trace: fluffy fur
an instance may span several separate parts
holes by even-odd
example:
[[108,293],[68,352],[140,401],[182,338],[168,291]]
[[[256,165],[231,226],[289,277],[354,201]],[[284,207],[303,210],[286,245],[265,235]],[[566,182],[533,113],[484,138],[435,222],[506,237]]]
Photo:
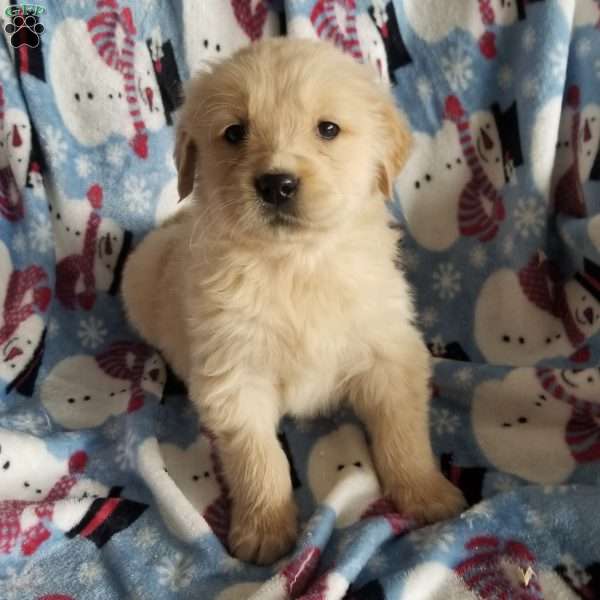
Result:
[[[215,433],[232,497],[231,552],[243,559],[269,563],[288,551],[296,536],[296,515],[287,461],[275,434],[281,415],[311,416],[335,409],[343,398],[349,401],[372,435],[374,459],[384,488],[400,509],[426,522],[451,516],[463,507],[463,496],[437,471],[428,436],[429,355],[413,322],[414,312],[408,285],[394,265],[397,237],[388,225],[385,201],[409,151],[410,135],[388,92],[375,83],[369,70],[328,45],[318,42],[278,39],[253,44],[189,83],[179,122],[176,153],[181,196],[193,192],[192,204],[166,225],[148,235],[127,262],[122,290],[131,322],[147,340],[161,350],[179,376],[185,380],[203,423]],[[292,216],[276,217],[258,198],[252,181],[260,174],[283,169],[301,178]],[[228,143],[222,134],[230,124],[246,123],[247,137],[239,146]],[[318,136],[317,123],[326,120],[340,125],[339,137],[328,141]]]

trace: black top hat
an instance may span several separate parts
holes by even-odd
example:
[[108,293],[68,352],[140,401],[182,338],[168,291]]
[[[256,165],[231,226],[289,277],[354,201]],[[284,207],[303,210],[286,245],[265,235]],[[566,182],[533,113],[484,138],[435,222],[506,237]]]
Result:
[[574,277],[594,298],[600,302],[600,266],[593,262],[587,258],[584,258],[583,267],[583,273],[577,272]]
[[590,179],[594,181],[600,180],[600,145],[599,146],[595,158],[590,174]]
[[515,101],[503,112],[498,103],[494,103],[491,107],[498,131],[502,147],[503,160],[505,165],[510,159],[515,167],[523,164],[523,158],[521,146],[517,106]]

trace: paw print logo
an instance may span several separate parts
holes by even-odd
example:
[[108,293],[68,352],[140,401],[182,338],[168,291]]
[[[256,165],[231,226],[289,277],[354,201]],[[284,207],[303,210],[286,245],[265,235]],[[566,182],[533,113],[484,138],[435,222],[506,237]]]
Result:
[[25,45],[31,48],[37,48],[40,42],[40,36],[45,29],[38,16],[30,14],[27,15],[21,14],[12,15],[11,22],[5,25],[4,30],[10,37],[10,43],[15,49]]

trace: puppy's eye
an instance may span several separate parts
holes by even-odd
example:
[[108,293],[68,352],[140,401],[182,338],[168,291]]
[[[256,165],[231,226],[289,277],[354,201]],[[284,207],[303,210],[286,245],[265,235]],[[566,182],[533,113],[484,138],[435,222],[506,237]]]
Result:
[[230,126],[225,129],[224,135],[225,139],[231,144],[237,144],[241,142],[246,136],[246,130],[244,125],[238,123]]
[[333,122],[323,121],[318,123],[318,130],[319,134],[323,139],[330,140],[335,138],[339,133],[340,129],[338,125]]

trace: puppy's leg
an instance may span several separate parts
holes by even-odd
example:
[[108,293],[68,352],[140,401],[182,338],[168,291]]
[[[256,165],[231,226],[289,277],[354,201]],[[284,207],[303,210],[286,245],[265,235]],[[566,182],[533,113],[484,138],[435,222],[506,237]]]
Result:
[[429,356],[416,331],[411,344],[407,343],[396,351],[377,357],[371,367],[352,381],[349,396],[357,413],[365,424],[372,438],[372,451],[385,493],[389,494],[399,510],[423,522],[431,522],[451,517],[460,511],[465,505],[461,492],[445,479],[438,469],[431,449],[428,424],[429,374]]
[[217,444],[232,502],[231,526],[229,536],[230,551],[240,559],[265,564],[271,563],[289,551],[295,541],[297,532],[297,511],[294,503],[288,462],[276,436],[276,429],[278,420],[276,392],[272,385],[244,377],[243,388],[231,389],[229,383],[219,378],[204,378],[198,387],[198,396],[192,390],[192,397],[200,398],[201,421],[216,435]]

